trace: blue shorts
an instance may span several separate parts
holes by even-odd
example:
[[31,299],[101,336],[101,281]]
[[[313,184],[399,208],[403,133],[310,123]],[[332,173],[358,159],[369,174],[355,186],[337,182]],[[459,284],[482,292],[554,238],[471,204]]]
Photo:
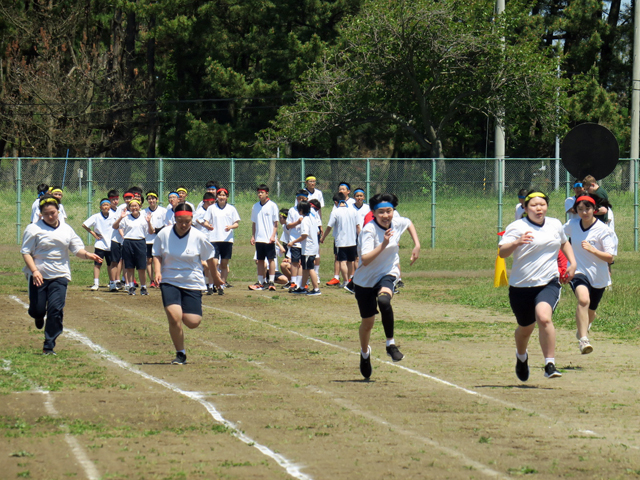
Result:
[[386,275],[380,279],[374,287],[362,287],[354,283],[354,290],[360,313],[361,318],[369,318],[379,313],[377,306],[377,298],[380,291],[385,286],[393,292],[397,278],[392,275]]
[[94,265],[97,266],[101,266],[104,262],[107,266],[111,264],[112,262],[111,252],[107,250],[104,250],[95,248],[94,253],[102,259],[103,259],[103,263],[95,262],[94,260]]
[[213,242],[214,247],[216,252],[216,255],[220,260],[231,259],[232,257],[233,242]]
[[291,259],[291,263],[299,263],[301,259],[302,256],[301,251],[301,247],[291,247],[290,249]]
[[536,322],[535,313],[535,308],[540,303],[548,303],[554,311],[560,298],[561,286],[557,277],[548,284],[534,287],[509,287],[509,298],[511,307],[517,321],[518,325],[525,327],[531,325]]
[[582,285],[586,286],[589,292],[589,297],[590,301],[589,310],[595,311],[597,308],[603,296],[605,288],[595,288],[591,286],[586,276],[582,273],[578,273],[573,278],[570,283],[571,287],[574,292],[578,286]]
[[122,248],[122,254],[125,269],[133,269],[142,270],[146,269],[147,249],[147,245],[145,239],[125,239]]
[[202,316],[202,292],[199,290],[191,290],[185,289],[169,284],[160,282],[160,286],[163,304],[165,308],[171,305],[180,305],[183,313]]
[[119,242],[112,241],[111,246],[111,263],[119,264],[118,263],[122,260],[122,246]]

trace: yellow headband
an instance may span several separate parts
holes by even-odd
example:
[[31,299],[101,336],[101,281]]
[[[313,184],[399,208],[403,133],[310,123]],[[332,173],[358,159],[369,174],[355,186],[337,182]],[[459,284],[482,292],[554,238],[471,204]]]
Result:
[[313,180],[317,180],[315,176],[309,176],[305,178],[305,181]]
[[544,198],[546,200],[549,198],[544,194],[540,192],[532,192],[532,193],[528,195],[525,199],[525,202],[527,202],[533,198],[538,197]]
[[134,199],[130,201],[129,204],[130,205],[134,204],[134,203],[140,206],[141,204],[139,200],[135,199]]
[[151,192],[147,194],[147,198],[149,197],[153,197],[158,198],[158,195],[154,194],[156,193]]
[[58,205],[58,203],[57,199],[51,197],[47,197],[49,198],[42,199],[39,204],[40,206],[41,207],[48,203],[53,203],[56,205]]
[[54,189],[49,192],[53,193],[63,193],[62,189]]
[[177,192],[181,192],[181,191],[185,193],[189,193],[188,192],[185,188],[179,188],[175,191]]

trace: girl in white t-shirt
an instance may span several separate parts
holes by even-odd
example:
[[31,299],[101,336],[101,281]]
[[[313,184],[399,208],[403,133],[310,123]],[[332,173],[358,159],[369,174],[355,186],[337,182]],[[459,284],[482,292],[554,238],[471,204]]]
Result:
[[362,320],[359,331],[359,336],[361,349],[360,372],[368,380],[372,372],[369,342],[376,315],[379,308],[386,339],[386,351],[395,363],[405,358],[394,343],[394,316],[391,304],[395,285],[400,275],[399,240],[404,231],[408,231],[414,243],[410,261],[411,266],[418,258],[420,251],[420,243],[413,223],[409,219],[393,215],[399,202],[395,195],[386,193],[373,196],[368,203],[375,219],[365,225],[358,238],[358,252],[359,264],[353,278],[355,294]]
[[127,285],[125,287],[130,295],[135,295],[135,270],[137,270],[140,283],[140,295],[148,295],[146,280],[146,236],[149,231],[149,222],[146,217],[141,213],[142,201],[135,198],[129,202],[127,209],[123,209],[120,215],[113,224],[113,229],[121,229],[123,235],[122,254],[125,271],[125,280]]
[[[513,263],[509,285],[509,300],[518,324],[515,331],[516,353],[516,374],[521,381],[526,381],[529,377],[528,355],[527,348],[529,339],[537,323],[539,327],[540,344],[545,358],[545,377],[550,378],[558,377],[562,374],[555,368],[555,330],[552,320],[552,314],[559,300],[561,288],[560,281],[564,283],[571,280],[575,273],[576,263],[573,251],[559,220],[547,217],[548,198],[544,193],[533,191],[526,196],[524,203],[526,217],[511,223],[507,228],[499,244],[499,257],[506,258],[513,254]],[[559,280],[557,258],[560,248],[570,263],[564,278]]]
[[614,232],[604,223],[598,221],[594,216],[597,201],[590,196],[585,195],[577,197],[574,208],[580,217],[568,221],[564,226],[565,235],[570,236],[575,247],[574,253],[577,262],[575,275],[571,282],[571,286],[576,296],[578,303],[576,311],[577,338],[579,342],[579,347],[582,354],[592,353],[593,349],[587,336],[591,324],[595,317],[597,309],[606,287],[611,283],[608,265],[613,262],[617,243]]
[[198,328],[202,320],[202,291],[206,289],[204,276],[201,264],[205,261],[213,274],[216,287],[221,289],[221,282],[214,264],[215,250],[213,246],[207,239],[205,234],[192,227],[193,209],[189,204],[181,203],[174,208],[175,225],[161,230],[155,239],[152,250],[156,283],[160,286],[165,311],[168,319],[170,335],[177,353],[171,364],[185,364],[187,359],[184,344],[183,324],[192,329]]

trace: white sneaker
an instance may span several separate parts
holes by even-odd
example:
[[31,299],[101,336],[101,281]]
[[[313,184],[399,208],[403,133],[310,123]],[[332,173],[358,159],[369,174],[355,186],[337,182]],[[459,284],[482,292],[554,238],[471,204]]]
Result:
[[95,285],[91,286],[90,290],[93,291],[98,291],[99,289],[99,285],[93,284]]
[[584,337],[579,340],[579,347],[582,354],[588,354],[592,352],[593,348],[590,344],[588,337]]

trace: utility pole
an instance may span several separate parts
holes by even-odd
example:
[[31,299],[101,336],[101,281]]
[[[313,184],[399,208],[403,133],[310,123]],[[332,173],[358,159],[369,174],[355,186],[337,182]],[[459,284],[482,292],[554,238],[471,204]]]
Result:
[[[496,117],[496,121],[494,138],[495,150],[495,156],[496,187],[501,194],[504,190],[504,169],[505,147],[506,139],[505,141],[504,118],[504,106],[501,106]],[[496,5],[496,18],[500,16],[505,10],[505,0],[497,0]],[[503,36],[501,39],[504,49],[505,38]]]
[[629,190],[633,190],[635,182],[635,172],[634,163],[639,156],[640,138],[640,39],[640,8],[636,0],[634,10],[634,19],[633,26],[634,30],[633,43],[633,58],[632,81],[632,104],[631,109],[632,113],[631,130],[631,150],[630,155],[632,160],[630,167],[630,181]]

